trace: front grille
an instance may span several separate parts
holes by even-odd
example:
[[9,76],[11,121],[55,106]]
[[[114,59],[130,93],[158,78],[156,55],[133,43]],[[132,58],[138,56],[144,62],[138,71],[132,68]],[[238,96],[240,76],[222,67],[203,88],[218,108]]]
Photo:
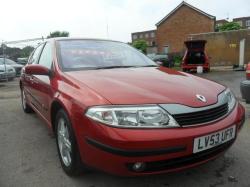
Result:
[[214,121],[222,117],[228,113],[228,104],[226,103],[217,107],[211,108],[209,109],[196,112],[190,113],[177,114],[173,115],[174,119],[178,122],[179,125],[184,126],[188,126],[207,123]]
[[[175,169],[191,165],[197,163],[205,161],[214,157],[228,149],[233,143],[235,139],[223,144],[211,149],[187,156],[183,157],[166,160],[157,161],[153,162],[148,162],[144,163],[146,164],[145,170],[142,171],[142,173],[145,172],[154,172],[168,170]],[[133,169],[133,163],[128,163],[127,166],[129,170],[135,172]]]

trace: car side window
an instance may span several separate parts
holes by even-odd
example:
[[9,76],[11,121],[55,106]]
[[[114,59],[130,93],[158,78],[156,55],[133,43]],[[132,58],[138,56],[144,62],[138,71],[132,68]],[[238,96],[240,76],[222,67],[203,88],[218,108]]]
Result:
[[52,59],[52,47],[50,43],[48,42],[47,42],[43,50],[39,60],[39,64],[44,66],[50,69],[51,69],[53,57]]
[[38,62],[39,56],[42,49],[44,45],[45,44],[40,44],[34,51],[32,54],[33,55],[29,58],[29,62],[27,63],[32,64],[37,64]]

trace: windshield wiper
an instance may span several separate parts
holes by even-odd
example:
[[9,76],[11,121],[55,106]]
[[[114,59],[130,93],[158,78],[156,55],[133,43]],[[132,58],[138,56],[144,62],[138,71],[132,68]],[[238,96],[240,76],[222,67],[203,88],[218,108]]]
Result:
[[139,66],[106,66],[102,67],[96,67],[96,69],[109,69],[122,68],[126,68],[137,67]]
[[144,66],[138,66],[141,67],[159,67],[156,65],[146,65]]
[[148,67],[159,67],[155,65],[147,65],[143,66],[108,66],[94,67],[89,67],[83,68],[87,70],[93,70],[104,69],[108,69],[123,68],[133,68]]

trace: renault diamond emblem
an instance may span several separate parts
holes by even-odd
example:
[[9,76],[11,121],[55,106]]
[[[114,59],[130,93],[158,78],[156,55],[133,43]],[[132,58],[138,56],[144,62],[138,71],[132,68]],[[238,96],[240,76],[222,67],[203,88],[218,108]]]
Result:
[[207,102],[206,98],[204,96],[197,94],[196,96],[198,100],[199,100],[205,103],[206,102]]

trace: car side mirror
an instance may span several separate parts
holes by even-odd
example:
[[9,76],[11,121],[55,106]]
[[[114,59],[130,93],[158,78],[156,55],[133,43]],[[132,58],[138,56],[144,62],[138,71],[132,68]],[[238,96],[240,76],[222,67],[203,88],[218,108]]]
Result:
[[24,67],[24,71],[26,74],[35,75],[45,75],[50,76],[51,72],[48,68],[45,67],[38,64],[31,64],[33,65],[29,65]]

